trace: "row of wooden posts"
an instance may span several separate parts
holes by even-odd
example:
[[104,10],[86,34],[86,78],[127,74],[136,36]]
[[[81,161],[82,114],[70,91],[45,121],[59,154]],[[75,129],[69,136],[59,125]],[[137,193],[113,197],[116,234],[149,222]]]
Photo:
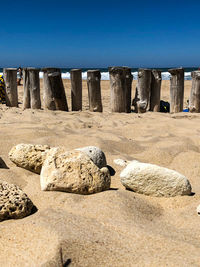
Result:
[[[138,80],[135,97],[133,103],[136,112],[142,113],[148,111],[159,112],[160,108],[161,74],[161,70],[138,69]],[[125,67],[109,67],[111,95],[111,101],[110,103],[112,112],[131,112],[132,98],[131,93],[133,76],[131,73],[131,68]],[[68,111],[68,106],[64,88],[61,76],[61,70],[58,68],[43,68],[43,94],[44,108],[51,110],[59,110]],[[31,108],[34,109],[41,109],[39,69],[35,68],[23,68],[23,74],[24,86],[23,109]],[[168,69],[171,75],[170,82],[170,112],[180,112],[183,110],[184,92],[184,68],[177,68],[175,69]],[[90,111],[103,112],[101,96],[101,74],[99,70],[88,70],[87,75],[89,106]],[[4,68],[3,72],[4,76],[6,93],[6,102],[7,106],[18,107],[17,76],[17,68]],[[72,111],[78,111],[82,110],[82,73],[80,69],[72,69],[70,73],[71,83],[71,103]],[[200,71],[192,71],[192,86],[189,103],[189,110],[192,112],[200,112]]]

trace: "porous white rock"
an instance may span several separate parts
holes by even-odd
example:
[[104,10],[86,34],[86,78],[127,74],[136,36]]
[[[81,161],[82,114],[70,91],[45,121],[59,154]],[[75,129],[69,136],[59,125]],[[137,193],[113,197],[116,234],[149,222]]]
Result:
[[32,202],[24,192],[17,186],[13,184],[10,184],[4,181],[0,181],[0,221],[8,219],[17,219],[22,218],[30,214],[32,210],[33,206]]
[[162,167],[152,164],[143,163],[134,161],[129,163],[125,169],[120,173],[121,182],[127,189],[131,189],[135,192],[147,195],[161,197],[171,197],[181,195],[191,195],[191,186],[189,180],[183,175],[173,170]]
[[18,166],[26,169],[39,174],[41,170],[42,165],[46,157],[47,153],[50,149],[50,147],[46,145],[42,145],[24,144],[18,144],[11,149],[9,153],[9,157],[12,162],[13,162]]
[[65,151],[61,148],[52,148],[48,153],[48,155],[42,167],[40,178],[41,189],[45,191],[63,191],[72,193],[83,194],[90,194],[100,192],[109,189],[111,180],[109,171],[106,167],[99,169],[88,156],[84,153],[80,151],[75,150],[71,151]]
[[78,148],[75,150],[81,151],[87,154],[89,157],[94,163],[96,165],[100,168],[106,167],[107,165],[106,158],[104,153],[100,148],[93,146],[87,146],[82,148]]

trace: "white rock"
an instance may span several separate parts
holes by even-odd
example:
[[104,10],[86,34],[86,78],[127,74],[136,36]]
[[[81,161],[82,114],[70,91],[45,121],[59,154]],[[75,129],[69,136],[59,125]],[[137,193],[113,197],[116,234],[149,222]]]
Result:
[[121,182],[126,188],[142,194],[153,196],[165,197],[169,197],[181,195],[191,195],[191,187],[190,183],[186,177],[176,171],[172,170],[166,168],[151,164],[136,162],[138,161],[134,161],[129,163],[125,169],[120,173]]
[[111,180],[109,171],[106,167],[99,169],[88,156],[84,153],[80,151],[72,150],[74,151],[65,151],[61,148],[52,148],[48,153],[48,155],[42,167],[40,178],[41,189],[45,191],[63,191],[72,193],[83,194],[90,194],[100,192],[109,189]]
[[197,208],[197,213],[200,217],[200,204]]
[[130,162],[134,162],[135,161],[137,162],[139,161],[134,160],[134,161],[127,161],[122,159],[114,159],[114,161],[113,162],[117,165],[124,167],[127,166]]
[[87,154],[89,157],[94,163],[96,165],[100,168],[106,167],[107,165],[106,158],[104,153],[100,148],[93,146],[86,146],[88,147],[78,148],[75,150],[81,151]]

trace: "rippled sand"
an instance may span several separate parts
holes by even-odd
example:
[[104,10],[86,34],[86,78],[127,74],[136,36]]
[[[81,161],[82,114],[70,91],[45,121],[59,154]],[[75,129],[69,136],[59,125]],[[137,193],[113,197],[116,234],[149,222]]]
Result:
[[[1,222],[0,266],[67,266],[71,261],[71,266],[200,266],[200,218],[196,213],[196,208],[200,203],[200,115],[187,113],[173,114],[154,113],[138,114],[111,114],[109,106],[109,81],[102,81],[102,97],[104,109],[104,113],[90,113],[88,109],[86,82],[84,80],[83,101],[83,112],[70,112],[35,110],[27,110],[23,111],[20,103],[20,108],[10,108],[0,105],[0,143],[1,151],[0,155],[8,168],[1,168],[1,179],[18,185],[27,193],[38,209],[33,215],[20,220],[12,220]],[[8,153],[12,146],[19,143],[47,144],[51,146],[64,146],[69,149],[90,145],[98,146],[105,152],[108,164],[114,168],[117,173],[112,178],[112,190],[88,196],[77,195],[60,192],[42,192],[40,188],[39,175],[17,167],[8,158]],[[120,182],[119,175],[122,167],[115,166],[112,161],[117,158],[130,160],[135,159],[145,162],[158,164],[178,171],[187,176],[192,185],[194,195],[174,198],[159,198],[143,196],[124,189]],[[169,100],[169,81],[164,81],[162,87],[162,100]],[[191,82],[187,80],[185,94],[185,106],[190,92]],[[65,80],[68,103],[70,108],[70,83]],[[22,87],[19,87],[19,99],[22,103]],[[135,80],[132,87],[135,88]]]

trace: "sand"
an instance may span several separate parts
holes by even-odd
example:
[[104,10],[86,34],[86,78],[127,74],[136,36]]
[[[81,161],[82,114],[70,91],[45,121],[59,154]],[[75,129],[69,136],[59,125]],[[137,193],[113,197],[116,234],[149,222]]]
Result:
[[[199,135],[200,115],[185,113],[173,114],[153,113],[149,112],[145,114],[111,114],[109,107],[109,81],[102,81],[102,94],[104,113],[93,113],[88,111],[86,83],[84,80],[83,101],[83,112],[70,112],[35,110],[22,110],[21,103],[19,108],[9,108],[4,105],[0,105],[0,155],[6,165],[0,171],[0,179],[16,184],[24,190],[34,203],[38,210],[33,214],[23,219],[4,221],[0,223],[0,266],[68,266],[71,261],[71,266],[200,266],[200,219],[197,215],[196,208],[200,203],[200,140]],[[60,192],[44,192],[40,190],[39,175],[30,172],[15,166],[8,158],[8,153],[11,147],[19,143],[46,144],[52,146],[64,146],[69,149],[90,145],[98,146],[105,152],[108,164],[114,168],[116,172],[112,179],[111,190],[88,196],[84,196]],[[115,158],[120,158],[128,160],[136,159],[143,162],[153,163],[176,170],[187,176],[192,185],[194,195],[170,198],[160,198],[144,196],[127,190],[121,185],[119,175],[122,168],[113,164]],[[169,100],[169,81],[163,81],[162,88],[162,100]],[[191,81],[185,81],[185,105],[188,98],[191,85]],[[70,109],[70,82],[65,80],[66,91]],[[19,101],[22,102],[23,90],[19,87]],[[132,87],[135,88],[135,80]]]

